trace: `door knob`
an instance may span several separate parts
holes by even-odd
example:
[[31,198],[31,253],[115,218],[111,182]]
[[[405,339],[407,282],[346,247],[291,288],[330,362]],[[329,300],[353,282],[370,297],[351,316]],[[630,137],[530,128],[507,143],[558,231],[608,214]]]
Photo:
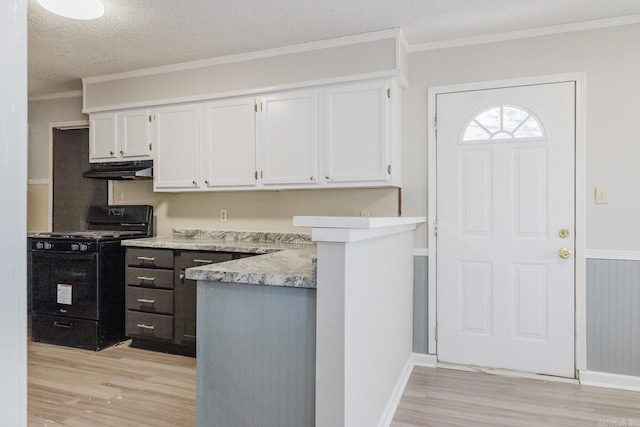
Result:
[[560,250],[559,248],[558,254],[560,258],[565,259],[569,258],[571,254],[571,250],[570,250],[567,248],[561,248]]

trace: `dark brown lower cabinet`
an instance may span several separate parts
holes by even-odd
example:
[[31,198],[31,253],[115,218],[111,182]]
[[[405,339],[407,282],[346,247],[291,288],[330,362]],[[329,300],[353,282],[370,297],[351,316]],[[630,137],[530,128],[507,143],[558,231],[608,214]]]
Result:
[[217,252],[205,252],[184,251],[180,252],[176,252],[176,265],[174,279],[174,294],[175,302],[174,323],[175,327],[174,332],[174,342],[180,345],[195,346],[196,338],[196,322],[197,312],[196,307],[197,281],[191,280],[185,278],[185,269],[200,266],[229,261],[235,258],[233,253]]
[[128,247],[126,253],[127,266],[126,275],[126,333],[132,340],[132,346],[154,350],[195,356],[196,349],[197,281],[185,279],[185,269],[192,267],[218,263],[253,255],[228,252],[216,252]]

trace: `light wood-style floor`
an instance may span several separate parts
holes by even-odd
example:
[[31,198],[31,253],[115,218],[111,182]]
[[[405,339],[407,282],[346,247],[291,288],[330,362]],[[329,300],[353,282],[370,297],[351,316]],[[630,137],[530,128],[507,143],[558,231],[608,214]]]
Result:
[[[85,426],[186,427],[195,425],[195,359],[130,348],[127,343],[97,352],[29,342],[29,392],[29,426]],[[544,381],[503,377],[482,373],[415,367],[393,420],[392,427],[455,426],[640,426],[640,393]]]
[[625,391],[532,379],[512,378],[477,372],[466,372],[454,370],[416,367],[412,373],[392,423],[392,427],[445,426],[558,426],[568,427],[609,426],[640,426],[640,392]]
[[107,426],[165,427],[195,426],[195,381],[196,363],[194,358],[147,351],[128,347],[128,342],[97,352],[58,346],[28,342],[28,426],[69,426],[96,427]]

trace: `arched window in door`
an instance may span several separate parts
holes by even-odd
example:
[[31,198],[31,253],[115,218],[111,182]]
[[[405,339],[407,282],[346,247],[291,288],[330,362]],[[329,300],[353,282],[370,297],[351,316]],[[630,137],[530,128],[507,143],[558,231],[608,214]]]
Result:
[[534,114],[521,107],[506,105],[501,105],[488,108],[473,116],[466,125],[462,134],[462,142],[485,141],[513,139],[533,139],[544,138],[546,135],[543,127]]

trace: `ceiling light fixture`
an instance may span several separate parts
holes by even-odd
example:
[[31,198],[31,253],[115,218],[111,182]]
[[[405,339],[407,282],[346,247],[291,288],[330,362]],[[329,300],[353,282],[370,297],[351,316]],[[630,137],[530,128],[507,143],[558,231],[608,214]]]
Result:
[[100,0],[38,0],[38,3],[47,10],[58,15],[74,19],[87,20],[96,19],[100,17],[104,14],[104,6]]

